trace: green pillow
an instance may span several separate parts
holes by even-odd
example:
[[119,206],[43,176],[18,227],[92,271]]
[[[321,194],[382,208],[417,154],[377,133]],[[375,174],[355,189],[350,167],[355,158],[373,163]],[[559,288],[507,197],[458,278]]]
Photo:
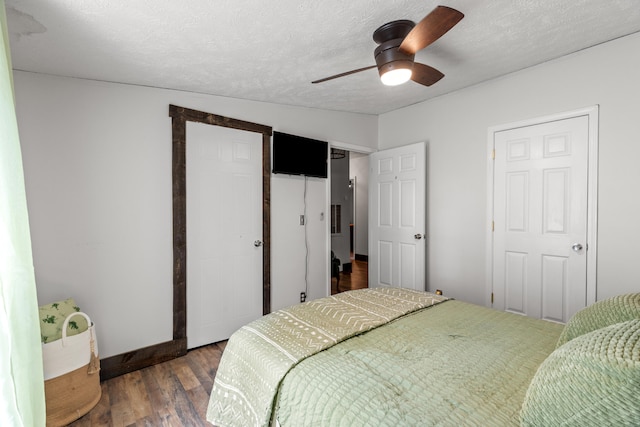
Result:
[[577,337],[586,333],[614,324],[635,319],[640,319],[640,293],[633,293],[612,297],[595,303],[579,311],[569,320],[559,338],[556,348]]
[[556,350],[540,365],[527,391],[521,412],[521,426],[638,426],[640,422],[640,318],[616,324],[579,336]]
[[[46,343],[51,342],[62,338],[62,330],[63,324],[68,315],[80,311],[73,298],[70,298],[63,301],[56,302],[39,307],[39,312],[41,335],[41,342]],[[86,319],[82,316],[73,316],[69,322],[67,329],[67,336],[75,335],[88,330],[88,325]]]

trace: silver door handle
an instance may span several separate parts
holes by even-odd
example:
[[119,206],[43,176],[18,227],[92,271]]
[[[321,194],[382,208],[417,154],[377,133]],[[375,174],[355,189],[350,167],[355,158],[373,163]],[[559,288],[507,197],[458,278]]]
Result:
[[422,234],[418,234],[420,233],[416,234],[415,233],[414,238],[417,240],[423,239],[421,238],[423,237]]
[[263,241],[259,240],[255,240],[254,242],[254,246],[257,247],[259,247],[263,245]]
[[582,251],[583,247],[580,243],[574,243],[572,246],[572,250],[575,252],[579,252]]

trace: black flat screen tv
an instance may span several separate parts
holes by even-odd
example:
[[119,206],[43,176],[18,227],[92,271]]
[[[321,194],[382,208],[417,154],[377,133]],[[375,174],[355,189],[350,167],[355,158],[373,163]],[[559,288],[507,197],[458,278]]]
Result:
[[272,173],[277,174],[304,175],[312,177],[327,178],[328,142],[274,131],[273,136]]

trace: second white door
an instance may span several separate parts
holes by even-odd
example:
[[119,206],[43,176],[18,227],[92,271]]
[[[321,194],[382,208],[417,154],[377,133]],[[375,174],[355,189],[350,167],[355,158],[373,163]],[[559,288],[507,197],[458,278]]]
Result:
[[420,290],[425,290],[425,204],[425,182],[426,174],[425,143],[417,143],[401,147],[379,151],[370,155],[369,224],[369,287],[387,286]]

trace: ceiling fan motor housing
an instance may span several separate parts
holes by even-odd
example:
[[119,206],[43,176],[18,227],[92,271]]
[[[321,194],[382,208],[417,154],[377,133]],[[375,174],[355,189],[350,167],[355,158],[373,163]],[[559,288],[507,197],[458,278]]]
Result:
[[415,27],[415,22],[408,20],[397,20],[385,24],[380,27],[374,32],[373,37],[374,41],[380,45],[374,50],[374,56],[379,72],[380,76],[391,70],[400,68],[407,69],[412,69],[415,55],[403,53],[398,49],[407,35]]
[[396,20],[382,25],[373,32],[373,39],[378,45],[393,39],[404,39],[415,26],[414,22],[410,20]]
[[403,53],[398,49],[404,38],[398,38],[383,43],[376,48],[374,52],[375,59],[379,72],[380,76],[391,70],[400,68],[409,69],[413,69],[414,57],[416,55]]

